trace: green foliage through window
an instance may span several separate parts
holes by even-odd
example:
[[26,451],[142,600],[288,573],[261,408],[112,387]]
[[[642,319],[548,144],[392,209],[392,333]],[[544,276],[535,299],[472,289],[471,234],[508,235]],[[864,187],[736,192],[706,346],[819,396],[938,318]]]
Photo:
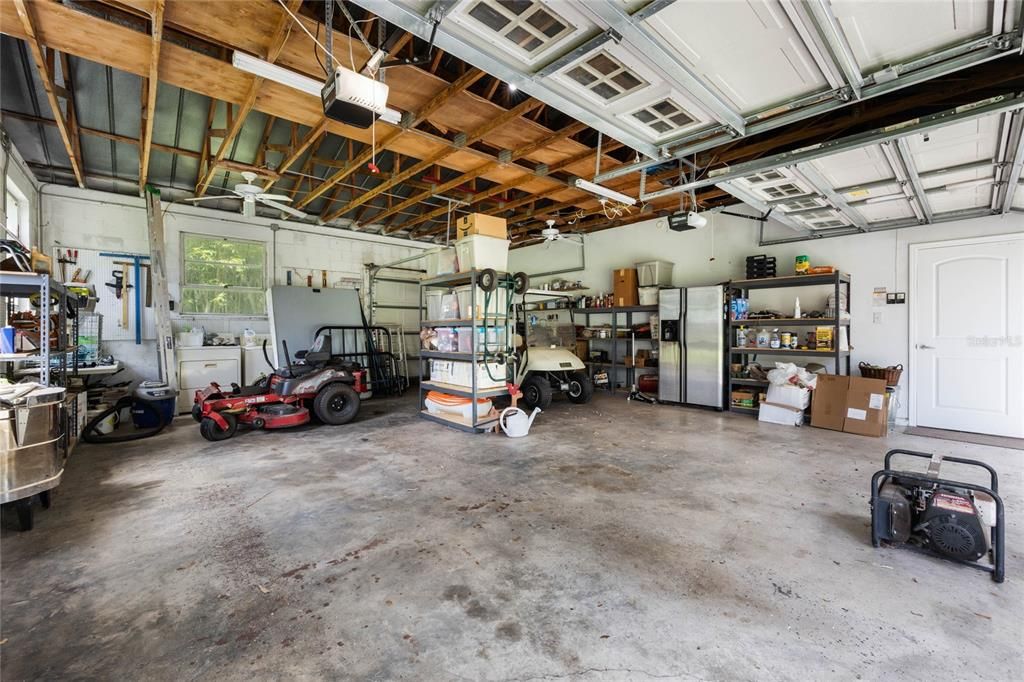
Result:
[[266,315],[265,285],[266,257],[264,244],[257,242],[233,240],[190,234],[184,234],[182,244],[182,289],[181,312],[187,314]]

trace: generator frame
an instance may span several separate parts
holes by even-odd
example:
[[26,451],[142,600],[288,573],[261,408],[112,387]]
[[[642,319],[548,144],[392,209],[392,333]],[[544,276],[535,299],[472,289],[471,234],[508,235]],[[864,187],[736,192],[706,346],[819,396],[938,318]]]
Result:
[[[894,449],[887,452],[884,459],[884,469],[873,474],[871,481],[871,527],[872,543],[875,548],[880,547],[882,540],[878,535],[875,520],[879,492],[883,481],[893,477],[898,477],[902,480],[928,485],[942,485],[961,488],[990,496],[994,500],[996,507],[995,525],[990,529],[990,539],[992,556],[989,564],[972,561],[964,561],[942,556],[946,560],[960,563],[991,574],[992,580],[998,583],[1003,582],[1005,577],[1005,526],[1003,501],[998,493],[998,477],[993,467],[980,461],[954,457],[937,457],[931,453],[900,449]],[[943,462],[952,462],[986,469],[990,478],[990,488],[974,484],[938,477],[938,466]],[[895,470],[891,468],[891,462],[894,455],[904,455],[925,459],[931,462],[928,472],[922,473]],[[934,557],[938,555],[908,543],[900,543],[907,548],[925,552]]]

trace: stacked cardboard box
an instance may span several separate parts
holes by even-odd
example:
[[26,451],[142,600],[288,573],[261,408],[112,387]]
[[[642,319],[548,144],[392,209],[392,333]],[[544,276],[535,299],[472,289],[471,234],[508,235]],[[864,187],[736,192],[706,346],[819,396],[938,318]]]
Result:
[[618,269],[613,271],[613,287],[614,307],[620,307],[635,306],[639,304],[638,283],[638,276],[636,268],[626,268],[624,269]]
[[885,380],[831,375],[820,375],[813,395],[811,424],[817,427],[876,437],[884,436],[887,432],[888,420],[888,403]]

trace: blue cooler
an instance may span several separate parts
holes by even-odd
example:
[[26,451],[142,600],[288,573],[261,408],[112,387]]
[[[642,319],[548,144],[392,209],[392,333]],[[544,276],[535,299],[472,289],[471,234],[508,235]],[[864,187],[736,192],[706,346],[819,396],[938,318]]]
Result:
[[143,381],[134,392],[134,402],[131,412],[134,425],[138,428],[154,428],[159,426],[156,416],[150,411],[137,404],[143,402],[150,403],[163,418],[166,425],[175,417],[176,395],[165,382],[149,381]]

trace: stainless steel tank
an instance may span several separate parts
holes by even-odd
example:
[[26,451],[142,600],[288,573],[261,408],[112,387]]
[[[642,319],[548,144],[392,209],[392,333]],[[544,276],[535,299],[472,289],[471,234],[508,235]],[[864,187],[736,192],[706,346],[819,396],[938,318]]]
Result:
[[0,503],[15,501],[56,487],[60,482],[66,458],[63,436],[66,429],[65,388],[38,388],[14,406],[6,406],[0,403]]

